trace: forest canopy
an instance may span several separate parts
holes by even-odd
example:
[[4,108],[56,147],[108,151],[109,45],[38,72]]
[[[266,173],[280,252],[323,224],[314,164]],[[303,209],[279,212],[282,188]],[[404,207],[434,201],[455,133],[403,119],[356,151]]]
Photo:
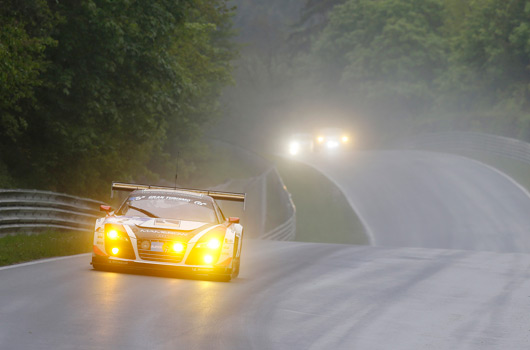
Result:
[[[223,86],[231,82],[231,61],[236,55],[230,39],[232,35],[231,22],[233,11],[224,0],[154,0],[148,1],[108,0],[49,1],[45,0],[0,0],[0,186],[49,189],[100,198],[113,179],[155,179],[162,175],[174,174],[175,166],[173,159],[179,150],[186,149],[191,153],[200,151],[200,130],[218,115],[217,100]],[[185,163],[180,169],[186,173]]]
[[197,164],[208,155],[201,136],[205,133],[229,140],[255,150],[265,151],[287,132],[321,123],[353,125],[368,141],[366,147],[388,146],[395,140],[425,131],[464,130],[488,132],[530,141],[530,4],[525,0],[157,0],[85,0],[67,1],[45,0],[0,0],[0,187],[21,187],[47,189],[103,198],[112,179],[156,182],[173,179],[177,154],[181,154],[179,179],[194,176]]
[[[246,13],[240,25],[259,25],[267,13],[271,22],[281,19],[283,25],[273,28],[283,40],[283,46],[278,45],[272,50],[262,49],[272,45],[245,37],[250,43],[238,68],[238,82],[253,82],[234,92],[232,96],[241,96],[232,117],[254,114],[255,122],[264,124],[261,131],[269,125],[283,125],[294,130],[317,123],[323,114],[326,118],[323,123],[346,123],[362,129],[363,134],[371,133],[371,147],[390,145],[387,141],[406,137],[418,132],[446,130],[474,130],[530,140],[530,2],[522,0],[286,0],[283,7],[290,9],[298,7],[299,11],[287,18],[278,15],[272,9]],[[235,4],[244,3],[246,9],[264,7],[263,1],[239,0]],[[260,96],[259,104],[271,108],[255,111],[247,102],[256,96]],[[335,120],[330,119],[338,108],[343,114]],[[320,108],[316,117],[311,113]],[[239,123],[251,122],[242,118]]]

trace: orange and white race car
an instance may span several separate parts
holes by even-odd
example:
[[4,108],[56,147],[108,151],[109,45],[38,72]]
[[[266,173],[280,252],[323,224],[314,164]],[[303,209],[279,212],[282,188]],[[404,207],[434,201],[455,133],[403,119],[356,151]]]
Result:
[[92,265],[94,269],[103,269],[107,267],[119,267],[137,269],[167,270],[180,272],[215,276],[227,281],[238,276],[239,272],[243,237],[243,228],[238,217],[225,217],[215,200],[245,201],[245,194],[204,190],[184,189],[156,186],[119,183],[113,183],[112,190],[131,191],[118,210],[102,205],[100,210],[107,211],[107,216],[96,221],[93,246]]

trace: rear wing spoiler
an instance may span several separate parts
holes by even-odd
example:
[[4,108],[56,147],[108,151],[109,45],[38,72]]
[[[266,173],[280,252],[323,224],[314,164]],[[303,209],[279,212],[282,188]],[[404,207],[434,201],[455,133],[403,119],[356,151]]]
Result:
[[130,191],[148,189],[173,190],[177,190],[189,192],[206,195],[211,197],[216,200],[221,200],[241,202],[245,203],[246,194],[244,193],[227,192],[208,190],[192,189],[152,185],[132,184],[127,183],[113,182],[111,190],[112,190],[111,199],[114,191]]

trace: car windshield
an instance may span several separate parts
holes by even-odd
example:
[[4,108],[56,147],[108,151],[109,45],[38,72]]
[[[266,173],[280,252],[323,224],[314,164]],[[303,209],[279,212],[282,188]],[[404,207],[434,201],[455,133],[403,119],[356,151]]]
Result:
[[218,223],[217,216],[212,201],[210,200],[193,197],[177,195],[167,195],[139,195],[131,196],[122,206],[118,212],[119,215],[138,217],[147,217],[171,219],[212,223]]

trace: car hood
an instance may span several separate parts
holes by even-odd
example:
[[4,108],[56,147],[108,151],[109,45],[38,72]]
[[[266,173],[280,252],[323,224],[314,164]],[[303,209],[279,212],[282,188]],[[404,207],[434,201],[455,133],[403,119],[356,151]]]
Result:
[[181,239],[190,239],[197,234],[202,231],[217,224],[206,223],[204,222],[180,220],[156,218],[143,218],[117,217],[107,221],[110,223],[115,223],[129,226],[137,238],[142,239],[172,239],[177,237],[181,237]]
[[157,218],[155,219],[151,219],[144,221],[140,223],[136,223],[136,226],[143,228],[164,229],[167,230],[192,231],[208,224],[203,222],[191,221],[180,220],[168,219]]

